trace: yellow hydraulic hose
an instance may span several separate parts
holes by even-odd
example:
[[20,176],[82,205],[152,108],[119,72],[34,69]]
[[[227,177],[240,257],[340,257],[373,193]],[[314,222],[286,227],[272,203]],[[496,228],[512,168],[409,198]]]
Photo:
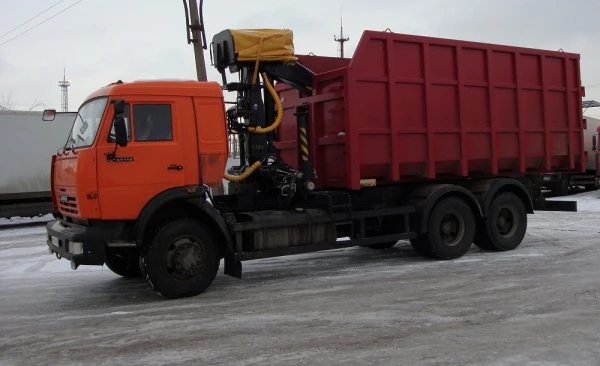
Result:
[[283,114],[283,109],[281,101],[277,93],[269,81],[266,73],[262,73],[265,85],[267,89],[273,98],[275,102],[277,109],[277,116],[274,122],[269,126],[265,128],[257,127],[249,127],[248,130],[254,133],[268,133],[272,131],[278,127],[281,122]]
[[230,175],[225,173],[223,178],[231,182],[239,182],[245,179],[249,176],[257,169],[261,166],[261,162],[257,161],[247,170],[243,173],[239,175]]
[[[266,73],[262,73],[265,85],[267,89],[273,98],[275,102],[277,109],[277,116],[274,122],[269,127],[263,128],[250,127],[249,130],[253,133],[267,133],[272,131],[279,126],[281,122],[283,114],[283,109],[281,101],[278,95],[275,90],[272,86],[267,77]],[[252,173],[262,165],[261,161],[257,161],[247,170],[242,174],[238,175],[234,175],[224,174],[224,179],[225,179],[231,182],[239,182],[244,180],[249,177]]]

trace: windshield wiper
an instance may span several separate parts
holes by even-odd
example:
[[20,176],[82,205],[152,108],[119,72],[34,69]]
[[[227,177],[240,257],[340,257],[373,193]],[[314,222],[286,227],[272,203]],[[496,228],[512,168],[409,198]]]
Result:
[[75,151],[75,147],[76,141],[71,135],[70,138],[71,146],[66,148],[65,151],[73,151],[73,153],[77,152]]
[[[70,150],[74,152],[72,153],[76,153],[75,149],[75,145],[77,141],[73,138],[72,133],[71,133],[69,137],[71,143],[71,147],[70,148],[66,148],[65,151],[69,151]],[[85,125],[85,122],[82,117],[78,110],[75,120],[76,122],[77,118],[81,119],[81,120]],[[80,138],[81,138],[79,135],[77,136]],[[82,140],[85,142],[83,139]]]
[[[69,133],[69,137],[62,148],[60,149],[58,149],[57,153],[59,153],[62,149],[63,153],[69,151],[73,151],[75,154],[74,144],[75,146],[76,140],[73,139],[72,134],[77,118],[79,118],[83,120],[78,110],[76,117],[75,116],[75,121]],[[66,146],[71,142],[71,146]]]
[[[60,155],[62,151],[62,153],[73,150],[73,143],[76,141],[71,137],[70,137],[65,144],[65,145],[57,150],[57,154]],[[70,142],[71,144],[71,146],[67,146]]]

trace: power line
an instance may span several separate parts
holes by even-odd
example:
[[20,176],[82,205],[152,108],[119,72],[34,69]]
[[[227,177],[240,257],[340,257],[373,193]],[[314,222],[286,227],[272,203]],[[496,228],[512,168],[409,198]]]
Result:
[[38,14],[28,20],[16,27],[1,35],[0,34],[0,38],[2,38],[12,32],[26,24],[32,20],[38,17],[51,9],[56,6],[63,2],[65,0],[61,0],[56,3]]
[[23,35],[43,24],[48,21],[61,14],[72,7],[83,1],[84,0],[78,0],[78,1],[66,8],[52,16],[21,33],[14,37],[0,44],[0,46],[2,46]]

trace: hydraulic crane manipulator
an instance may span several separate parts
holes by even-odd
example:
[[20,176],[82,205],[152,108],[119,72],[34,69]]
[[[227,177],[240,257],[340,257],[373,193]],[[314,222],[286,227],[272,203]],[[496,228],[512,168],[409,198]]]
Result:
[[[301,145],[299,151],[299,169],[295,170],[277,156],[274,144],[275,130],[281,123],[283,115],[283,105],[273,86],[274,81],[284,83],[297,89],[304,95],[312,95],[312,81],[314,73],[300,64],[295,56],[292,30],[262,29],[260,30],[224,30],[213,37],[210,50],[212,63],[222,75],[223,90],[230,92],[236,92],[237,96],[233,106],[227,110],[227,125],[229,133],[239,135],[240,166],[232,168],[225,177],[230,183],[230,189],[250,193],[258,189],[264,193],[272,192],[276,196],[279,203],[290,202],[298,194],[306,194],[313,190],[315,173],[310,164],[308,106],[298,107],[296,111],[298,131],[298,140]],[[238,82],[227,82],[226,70],[232,73],[238,73]],[[257,170],[261,174],[254,174]]]

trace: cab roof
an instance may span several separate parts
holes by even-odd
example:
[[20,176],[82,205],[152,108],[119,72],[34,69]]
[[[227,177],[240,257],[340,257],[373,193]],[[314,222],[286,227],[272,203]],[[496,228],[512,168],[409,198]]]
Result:
[[202,97],[211,97],[222,98],[223,94],[222,89],[219,83],[211,81],[205,82],[201,82],[193,80],[181,80],[165,79],[163,80],[143,80],[128,82],[124,82],[120,81],[110,84],[95,91],[86,98],[86,101],[100,96],[119,95],[153,95]]

